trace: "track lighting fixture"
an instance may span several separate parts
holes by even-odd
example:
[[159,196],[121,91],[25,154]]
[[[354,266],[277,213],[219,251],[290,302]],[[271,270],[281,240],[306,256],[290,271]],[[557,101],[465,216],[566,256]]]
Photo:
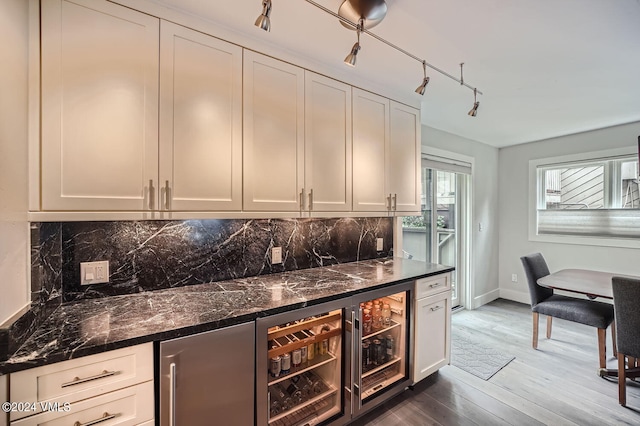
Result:
[[[386,0],[343,0],[338,12],[329,9],[313,0],[305,0],[306,2],[338,19],[343,26],[357,32],[357,41],[343,62],[352,67],[356,65],[357,55],[360,50],[360,34],[364,33],[413,59],[422,63],[424,74],[422,84],[414,91],[423,96],[430,79],[426,74],[426,66],[449,78],[474,91],[474,105],[468,114],[475,118],[480,103],[477,99],[477,94],[484,94],[479,90],[464,81],[462,70],[464,63],[460,64],[460,75],[459,79],[398,46],[371,32],[370,29],[381,22],[387,14]],[[270,29],[271,0],[262,0],[263,11],[254,24],[268,32]]]
[[474,103],[473,107],[468,113],[469,116],[476,117],[478,108],[480,103],[481,102],[477,101],[477,96],[476,98],[477,91],[478,90],[474,89]]
[[357,34],[357,42],[353,46],[350,53],[346,57],[344,61],[345,64],[352,67],[355,67],[358,53],[361,48],[360,43],[360,35],[361,31],[364,26],[364,21],[365,20],[361,19],[357,26],[356,30]]
[[424,74],[423,81],[418,88],[416,88],[415,92],[421,95],[424,95],[427,86],[430,80],[430,79],[426,74],[426,60],[421,63],[423,64],[423,68]]
[[268,32],[270,31],[270,15],[272,6],[271,0],[263,0],[262,2],[263,10],[260,16],[256,20],[254,25]]

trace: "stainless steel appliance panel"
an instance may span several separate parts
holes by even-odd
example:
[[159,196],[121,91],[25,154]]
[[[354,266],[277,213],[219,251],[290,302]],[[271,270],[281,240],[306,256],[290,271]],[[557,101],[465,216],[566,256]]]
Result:
[[187,426],[210,425],[220,421],[227,425],[245,426],[254,424],[255,323],[251,322],[160,343],[160,426]]

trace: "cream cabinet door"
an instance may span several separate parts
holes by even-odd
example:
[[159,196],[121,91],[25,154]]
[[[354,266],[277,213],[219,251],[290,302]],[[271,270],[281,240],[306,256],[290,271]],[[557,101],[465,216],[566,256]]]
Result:
[[414,358],[413,381],[417,383],[450,362],[450,340],[451,318],[451,291],[446,291],[435,295],[416,300],[416,309],[414,333]]
[[388,192],[392,194],[392,209],[396,212],[420,213],[421,209],[420,167],[421,137],[420,111],[405,105],[392,101],[390,101],[390,149],[388,150],[389,166],[387,177]]
[[249,211],[298,211],[302,209],[304,166],[304,69],[294,66],[245,49],[244,53],[243,84],[243,132],[244,138],[243,151],[243,209]]
[[106,1],[76,0],[47,0],[42,3],[41,36],[42,106],[42,195],[42,210],[143,210],[156,208],[154,196],[158,173],[158,61],[159,23],[158,19]]
[[351,117],[351,86],[311,72],[305,71],[305,175],[304,186],[308,194],[306,208],[312,212],[351,211],[352,203],[352,140]]
[[242,202],[242,48],[170,22],[161,21],[160,63],[160,210],[196,210],[241,210]]
[[390,202],[389,193],[386,189],[387,156],[390,135],[389,124],[389,100],[382,97],[359,89],[353,88],[353,182],[353,211],[377,211],[384,212],[388,211]]

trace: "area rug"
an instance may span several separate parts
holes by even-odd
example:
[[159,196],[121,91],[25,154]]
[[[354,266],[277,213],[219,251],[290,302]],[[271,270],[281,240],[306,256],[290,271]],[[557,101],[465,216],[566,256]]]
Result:
[[515,357],[503,353],[495,349],[488,347],[480,342],[471,335],[464,332],[454,330],[452,333],[451,344],[452,348],[451,361],[451,365],[459,368],[484,380],[488,380],[499,371],[511,362]]

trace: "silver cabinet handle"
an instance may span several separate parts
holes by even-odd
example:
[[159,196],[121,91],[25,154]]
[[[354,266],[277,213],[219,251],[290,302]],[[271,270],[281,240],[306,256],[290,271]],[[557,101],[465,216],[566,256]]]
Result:
[[393,194],[392,201],[393,199],[393,210],[396,211],[397,209],[397,194]]
[[119,373],[118,371],[111,371],[103,370],[103,372],[97,375],[85,378],[75,377],[72,381],[65,383],[61,384],[61,387],[64,388],[77,385],[91,381],[113,376]]
[[153,179],[150,179],[149,182],[149,210],[153,210],[155,202],[154,204],[155,199],[153,185]]
[[167,179],[165,182],[165,208],[166,210],[170,210],[171,195],[171,191],[170,187],[169,182]]
[[[362,352],[358,344],[358,348],[354,351],[356,355],[358,360],[357,365],[357,370],[356,372],[358,380],[356,385],[354,382],[354,396],[357,396],[357,404],[359,411],[362,407],[362,361]],[[358,325],[356,335],[357,333],[357,338],[353,341],[358,342],[362,342],[362,316],[363,310],[359,307],[356,320]]]
[[308,196],[309,200],[309,211],[312,211],[313,209],[313,189],[311,189]]
[[97,424],[106,421],[116,418],[119,414],[110,414],[106,411],[101,418],[87,422],[88,423],[82,423],[78,421],[75,422],[73,426],[89,426]]
[[176,414],[175,410],[176,400],[176,363],[171,363],[169,372],[170,376],[169,399],[169,426],[175,426]]
[[430,310],[432,311],[436,311],[442,309],[443,307],[439,305],[438,305],[434,307],[431,307]]
[[439,283],[434,283],[429,285],[430,288],[434,288],[439,286],[442,284],[438,282]]
[[389,210],[390,212],[392,204],[391,203],[391,194],[389,194],[389,196],[387,198],[387,210]]
[[300,197],[300,210],[301,212],[305,210],[304,209],[305,192],[303,187],[299,195]]

